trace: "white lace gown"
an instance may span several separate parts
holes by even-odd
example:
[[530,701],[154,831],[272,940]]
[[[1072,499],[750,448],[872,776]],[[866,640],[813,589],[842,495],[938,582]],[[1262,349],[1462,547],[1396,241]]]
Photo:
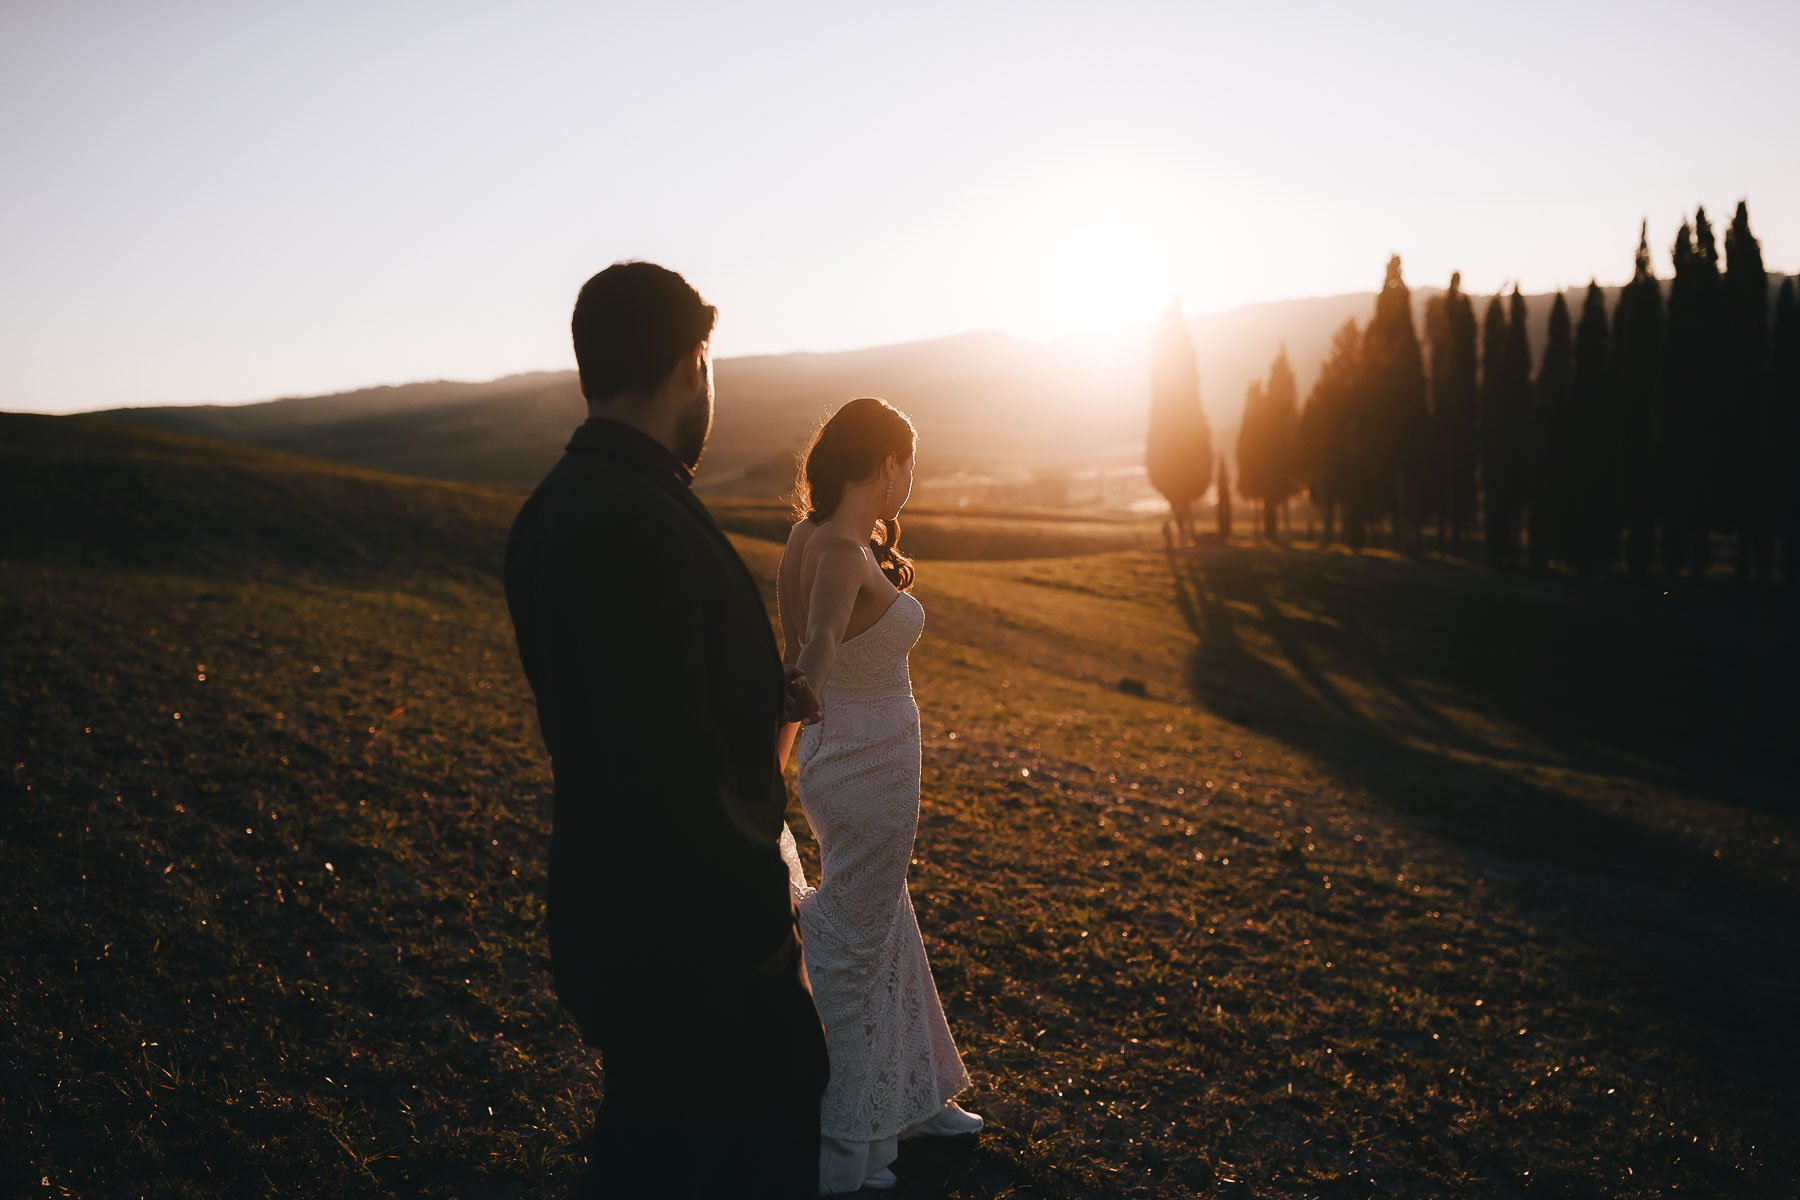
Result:
[[823,719],[802,730],[797,750],[800,802],[820,846],[823,873],[818,888],[808,887],[790,831],[782,833],[815,1001],[827,1034],[831,1075],[821,1103],[822,1193],[856,1191],[863,1179],[893,1162],[902,1133],[936,1116],[970,1081],[943,1014],[906,884],[918,820],[921,768],[919,715],[910,684],[907,655],[924,630],[924,607],[909,593],[901,592],[874,625],[842,643],[822,696]]

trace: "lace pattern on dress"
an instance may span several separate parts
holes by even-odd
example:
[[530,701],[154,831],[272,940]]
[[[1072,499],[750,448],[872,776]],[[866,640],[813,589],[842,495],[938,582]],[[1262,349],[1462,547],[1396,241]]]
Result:
[[791,831],[784,827],[780,843],[804,938],[806,963],[829,1046],[831,1075],[821,1106],[821,1132],[829,1137],[868,1142],[892,1136],[934,1115],[970,1082],[943,1013],[906,884],[919,812],[920,730],[906,659],[923,630],[924,610],[910,593],[901,593],[876,623],[842,645],[822,699],[822,722],[802,731],[798,749],[800,801],[821,848],[822,874],[818,887],[808,885]]

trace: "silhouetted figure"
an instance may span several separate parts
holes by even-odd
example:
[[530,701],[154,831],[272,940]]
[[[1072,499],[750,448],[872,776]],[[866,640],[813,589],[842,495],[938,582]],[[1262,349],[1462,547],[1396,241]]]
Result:
[[508,539],[505,573],[508,606],[554,772],[554,818],[548,882],[548,930],[555,991],[585,1040],[603,1054],[605,1093],[594,1128],[583,1197],[811,1197],[816,1194],[820,1097],[826,1077],[826,1045],[804,976],[786,867],[778,848],[787,796],[774,751],[788,685],[757,582],[689,486],[712,421],[712,377],[708,343],[715,313],[678,275],[648,263],[609,267],[583,286],[571,324],[589,418],[522,509]]
[[1197,366],[1191,341],[1178,303],[1170,306],[1157,328],[1153,346],[1150,415],[1146,451],[1146,468],[1149,482],[1168,501],[1182,547],[1194,544],[1192,508],[1211,484],[1212,452],[1210,427],[1200,402]]

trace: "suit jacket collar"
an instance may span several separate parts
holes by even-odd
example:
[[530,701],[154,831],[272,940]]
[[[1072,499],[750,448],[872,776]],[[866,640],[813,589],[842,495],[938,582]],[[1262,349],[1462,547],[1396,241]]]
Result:
[[[632,427],[606,418],[590,417],[577,429],[564,450],[591,464],[604,458],[640,472],[652,482],[668,491],[716,540],[760,603],[760,584],[709,509],[691,489],[693,472],[660,442]],[[765,619],[761,624],[770,652],[778,659],[772,626]]]
[[693,472],[657,440],[629,425],[605,418],[591,417],[575,431],[565,450],[589,464],[605,461],[619,464],[636,471],[669,494],[724,545],[753,583],[754,579],[710,511],[692,490]]
[[637,429],[621,422],[601,417],[590,417],[576,430],[565,448],[567,452],[602,456],[636,469],[660,483],[678,485],[684,491],[691,486],[694,473],[660,442]]

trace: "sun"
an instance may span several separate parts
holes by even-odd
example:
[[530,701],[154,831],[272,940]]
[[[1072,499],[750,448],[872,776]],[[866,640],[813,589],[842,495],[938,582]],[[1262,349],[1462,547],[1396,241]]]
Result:
[[1177,223],[1169,212],[1176,202],[1171,189],[1145,173],[1101,163],[1094,168],[1037,181],[1021,191],[1007,216],[1007,240],[1017,261],[1013,274],[1019,285],[1019,307],[1025,324],[1040,337],[1102,331],[1146,324],[1177,292]]
[[1159,261],[1156,243],[1143,229],[1120,217],[1100,217],[1074,222],[1051,243],[1044,258],[1046,274],[1042,305],[1054,333],[1092,332],[1147,323],[1171,298],[1175,289],[1171,264]]

